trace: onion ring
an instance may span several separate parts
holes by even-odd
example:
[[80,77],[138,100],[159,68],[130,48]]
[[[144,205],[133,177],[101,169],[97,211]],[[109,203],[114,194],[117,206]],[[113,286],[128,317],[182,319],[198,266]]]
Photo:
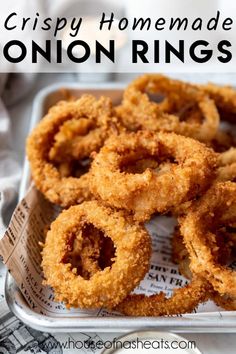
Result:
[[180,218],[180,229],[186,246],[190,256],[190,268],[193,273],[203,276],[211,283],[215,290],[221,294],[227,294],[231,296],[236,296],[236,277],[235,272],[228,268],[223,266],[219,263],[218,256],[217,236],[216,233],[217,227],[228,226],[235,222],[236,218],[236,184],[231,182],[218,182],[213,185],[202,198],[193,205],[191,209],[185,217]]
[[[179,265],[179,272],[183,275],[188,279],[192,279],[192,274],[189,267],[190,263],[189,256],[188,252],[184,244],[183,239],[178,229],[173,233],[172,244],[172,257],[173,261]],[[235,238],[233,243],[231,240],[232,238],[228,234],[224,232],[220,232],[218,239],[219,243],[219,247],[220,247],[218,256],[221,264],[226,264],[232,253],[232,248],[236,246]],[[227,294],[223,294],[223,295],[213,291],[210,291],[210,299],[214,301],[217,305],[227,310],[236,310],[236,297],[233,297]]]
[[[91,190],[94,195],[100,198],[108,205],[113,207],[126,209],[133,213],[136,220],[143,221],[147,221],[154,212],[167,212],[169,209],[193,198],[200,192],[206,189],[214,176],[214,169],[216,161],[215,153],[197,141],[192,139],[177,135],[173,133],[156,133],[145,131],[140,131],[136,133],[123,134],[110,138],[105,145],[95,157],[91,167]],[[148,158],[155,159],[158,163],[160,168],[159,170],[147,168],[143,173],[133,173],[126,172],[126,165],[128,169],[131,164],[144,158]]]
[[[77,166],[84,157],[89,158],[91,152],[100,148],[104,142],[114,129],[115,122],[112,117],[112,109],[110,99],[102,97],[97,101],[93,96],[87,95],[83,95],[79,100],[71,102],[61,102],[52,108],[33,131],[28,138],[27,143],[27,153],[31,168],[33,178],[37,188],[52,202],[65,207],[82,202],[83,200],[90,199],[91,195],[89,191],[89,173],[85,173],[78,178],[71,175],[72,171],[71,162],[68,158],[72,150],[71,158],[76,158]],[[95,126],[95,136],[93,130],[84,132],[87,135],[78,136],[74,139],[62,139],[66,134],[65,130],[72,122],[77,124],[83,124],[85,119],[87,119],[89,127]],[[58,160],[65,159],[64,163],[57,167],[51,159],[59,155],[60,152],[61,156]],[[93,143],[89,147],[87,136],[96,138]],[[100,138],[97,140],[97,130],[101,133]],[[64,143],[61,145],[61,138]],[[64,148],[64,155],[61,154]],[[55,136],[57,140],[54,142]]]
[[[52,286],[54,288],[57,301],[64,301],[68,307],[93,308],[103,306],[110,308],[114,307],[128,295],[138,284],[144,276],[148,269],[151,249],[150,238],[144,227],[134,222],[122,212],[116,212],[101,205],[96,201],[89,201],[77,206],[73,206],[68,209],[63,211],[52,224],[50,230],[47,234],[45,244],[42,253],[42,265],[44,273],[46,279],[45,284]],[[96,229],[114,242],[115,250],[115,257],[112,265],[105,268],[101,271],[95,269],[91,278],[87,280],[77,273],[77,268],[71,262],[71,256],[70,254],[73,249],[75,238],[80,242],[85,236],[82,230],[89,225],[92,225]]]
[[[125,91],[122,105],[116,108],[116,112],[126,127],[130,130],[146,129],[156,131],[166,131],[173,132],[193,138],[205,142],[212,140],[216,134],[219,124],[219,115],[213,100],[212,100],[201,90],[193,85],[176,80],[172,80],[162,75],[145,75],[138,78],[131,83]],[[164,95],[165,97],[163,101],[158,103],[150,100],[146,93]]]
[[[189,254],[185,246],[183,238],[178,227],[174,233],[172,239],[172,258],[173,262],[179,265],[179,269],[180,273],[188,279],[192,279],[192,275],[189,267],[190,263]],[[227,232],[220,230],[217,234],[217,238],[216,240],[219,251],[217,254],[217,260],[220,264],[225,265],[230,258],[232,254],[233,248],[233,244],[230,237],[229,237]]]
[[[230,148],[230,149],[220,154],[218,154],[218,165],[215,182],[219,181],[224,182],[228,181],[235,182],[236,180],[236,148]],[[172,214],[178,217],[178,216],[185,215],[188,211],[188,210],[191,206],[193,204],[194,200],[193,200],[183,203],[172,209]],[[199,194],[198,198],[194,198],[197,199],[201,196]]]
[[209,296],[210,286],[205,280],[198,278],[191,280],[191,283],[184,287],[183,288],[175,289],[172,296],[167,299],[164,293],[156,294],[150,296],[146,296],[142,294],[136,294],[130,295],[121,303],[116,307],[116,310],[126,315],[133,316],[155,316],[174,315],[186,313],[191,313],[197,306],[200,302],[204,302],[208,300]]
[[222,86],[216,85],[212,83],[208,83],[207,85],[201,85],[200,88],[214,100],[217,107],[219,111],[221,119],[235,124],[236,122],[236,92],[234,88],[230,86]]
[[54,137],[54,143],[49,152],[49,157],[51,161],[60,162],[75,160],[79,158],[83,159],[89,156],[88,152],[96,151],[102,146],[104,142],[110,134],[118,132],[118,127],[115,118],[111,118],[112,111],[108,104],[106,115],[98,110],[97,117],[83,118],[76,118],[66,121],[61,125],[58,133]]

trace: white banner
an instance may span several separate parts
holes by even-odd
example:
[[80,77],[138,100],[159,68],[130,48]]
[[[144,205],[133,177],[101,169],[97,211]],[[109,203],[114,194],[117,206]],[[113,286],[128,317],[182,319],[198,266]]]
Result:
[[236,52],[235,48],[236,30],[236,3],[230,0],[153,0],[139,1],[129,0],[116,2],[107,0],[56,0],[51,4],[45,0],[31,1],[21,0],[10,0],[0,3],[0,72],[146,72],[236,72]]

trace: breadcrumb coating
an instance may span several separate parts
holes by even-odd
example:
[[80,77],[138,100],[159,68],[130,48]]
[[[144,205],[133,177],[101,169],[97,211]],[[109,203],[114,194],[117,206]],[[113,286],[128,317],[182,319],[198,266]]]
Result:
[[[47,199],[56,204],[66,207],[76,204],[91,198],[89,187],[89,171],[80,177],[68,176],[69,167],[65,164],[58,168],[54,160],[58,161],[69,162],[73,158],[79,161],[85,157],[89,158],[92,152],[98,150],[103,145],[105,138],[111,135],[115,124],[116,118],[113,122],[111,100],[102,96],[98,101],[92,95],[85,95],[75,101],[63,101],[54,106],[31,133],[27,140],[27,154],[30,164],[33,179],[38,189],[45,195]],[[77,136],[75,140],[67,138],[68,129],[77,124],[81,126],[87,118],[87,129],[93,129],[85,136]],[[63,149],[64,154],[57,158]],[[99,139],[96,139],[98,134],[98,129],[100,133]],[[92,144],[88,143],[88,136]],[[73,128],[70,134],[74,135]]]
[[[169,209],[193,198],[208,187],[215,175],[216,155],[212,150],[195,140],[171,133],[156,133],[145,131],[140,131],[136,133],[122,134],[110,138],[105,145],[95,157],[91,167],[91,191],[97,197],[102,199],[107,205],[118,208],[122,208],[133,212],[135,220],[144,221],[148,220],[154,212],[167,212]],[[143,173],[130,173],[122,170],[122,167],[143,158],[151,158],[156,160],[161,167],[159,171],[155,169],[147,168]]]
[[[47,234],[45,244],[42,253],[43,258],[42,263],[44,274],[46,279],[45,284],[52,286],[55,292],[56,300],[65,302],[68,307],[93,308],[104,306],[111,309],[124,299],[139,283],[145,275],[149,267],[149,261],[151,253],[151,248],[150,237],[144,227],[136,223],[128,216],[122,212],[117,212],[101,205],[96,201],[88,201],[80,205],[71,207],[61,213],[58,217],[52,224],[50,229]],[[71,238],[77,238],[81,237],[81,232],[87,224],[91,224],[103,233],[105,237],[110,237],[114,244],[115,248],[115,257],[112,265],[94,273],[90,279],[85,279],[80,275],[77,274],[77,270],[71,263],[67,263],[67,253],[73,249],[71,242]]]

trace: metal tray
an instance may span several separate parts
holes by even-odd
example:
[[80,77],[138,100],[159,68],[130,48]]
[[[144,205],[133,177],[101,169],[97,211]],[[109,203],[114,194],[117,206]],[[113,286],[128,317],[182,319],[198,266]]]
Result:
[[[28,305],[10,274],[8,273],[6,279],[5,288],[6,300],[12,312],[22,321],[33,328],[46,332],[76,332],[81,331],[92,332],[98,330],[102,332],[125,332],[142,328],[149,329],[157,329],[163,331],[169,331],[177,333],[209,332],[236,332],[236,312],[228,312],[224,311],[223,316],[219,313],[189,314],[182,317],[127,317],[123,316],[117,317],[92,317],[90,316],[78,317],[67,315],[63,317],[51,317],[35,313]],[[95,85],[67,84],[60,83],[49,87],[39,92],[34,101],[30,130],[36,125],[48,109],[58,101],[65,98],[65,90],[77,97],[85,93],[90,93],[96,96],[107,95],[113,99],[114,103],[119,103],[124,85],[111,83]],[[25,160],[22,179],[19,196],[20,200],[24,197],[30,182],[30,171],[27,159]]]

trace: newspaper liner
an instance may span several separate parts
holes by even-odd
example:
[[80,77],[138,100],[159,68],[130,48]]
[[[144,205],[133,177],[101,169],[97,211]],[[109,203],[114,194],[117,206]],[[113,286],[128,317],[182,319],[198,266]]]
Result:
[[[43,275],[41,268],[41,248],[38,242],[44,242],[45,230],[55,218],[59,211],[57,207],[47,201],[39,191],[32,185],[26,195],[16,208],[11,220],[10,224],[4,236],[0,241],[0,251],[3,261],[13,277],[30,307],[36,312],[48,316],[63,316],[67,314],[74,314],[80,316],[106,316],[117,315],[117,313],[111,312],[101,308],[93,310],[66,309],[62,303],[54,302],[53,289],[42,285]],[[175,219],[168,217],[155,217],[146,226],[152,237],[152,244],[153,250],[150,268],[144,279],[134,291],[136,293],[144,293],[149,295],[163,291],[170,297],[173,289],[187,284],[186,279],[179,274],[177,265],[173,264],[171,260],[171,246],[170,239],[175,223]],[[212,312],[219,315],[220,308],[216,306],[213,302],[209,301],[201,305],[196,309],[196,313]]]

